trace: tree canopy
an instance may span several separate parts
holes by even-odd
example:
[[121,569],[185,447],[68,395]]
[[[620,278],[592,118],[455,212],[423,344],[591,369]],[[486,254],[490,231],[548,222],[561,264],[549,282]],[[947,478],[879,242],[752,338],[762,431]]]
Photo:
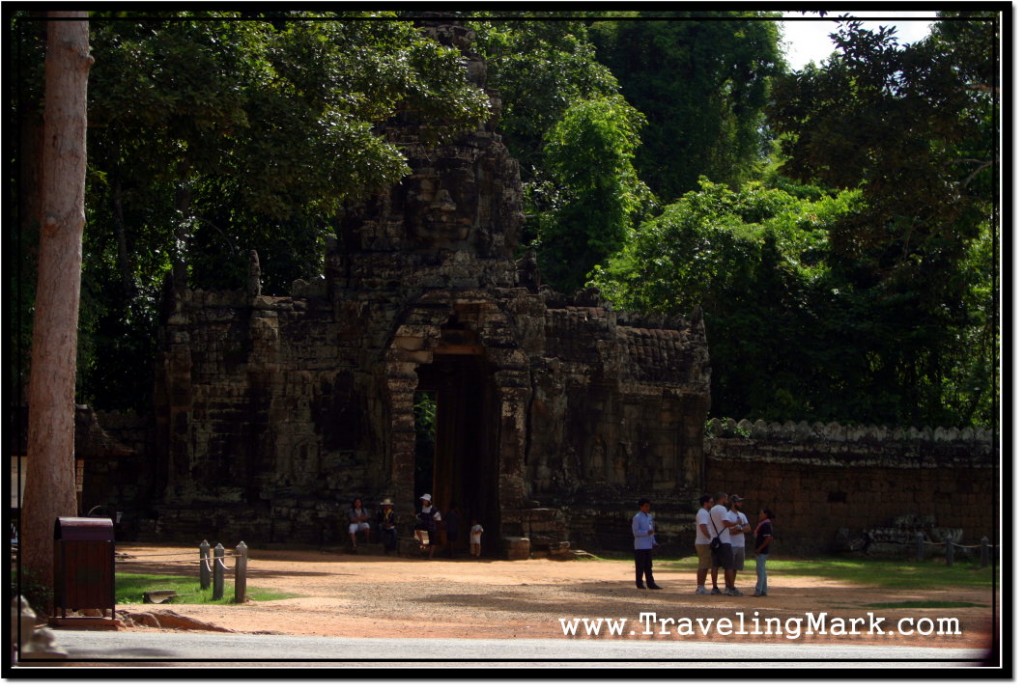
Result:
[[[522,167],[527,217],[524,244],[536,248],[542,280],[570,294],[591,280],[617,308],[687,314],[702,305],[710,338],[714,414],[922,425],[995,424],[998,361],[1000,126],[999,25],[993,12],[941,13],[927,41],[901,47],[890,30],[870,31],[855,19],[837,20],[831,59],[786,73],[774,14],[762,12],[605,13],[597,9],[568,13],[462,12],[487,69],[485,88],[502,106],[497,130]],[[294,279],[318,275],[341,209],[400,180],[408,172],[402,149],[385,135],[390,123],[416,123],[426,143],[457,136],[491,117],[489,94],[467,80],[462,54],[421,32],[414,15],[357,11],[314,14],[255,10],[242,14],[214,11],[93,13],[85,238],[79,348],[79,396],[101,407],[146,406],[163,287],[241,288],[250,248],[258,251],[267,292],[284,292]],[[39,116],[42,55],[33,19],[21,14],[11,25],[18,42],[18,121],[28,135]],[[31,289],[20,292],[19,314],[31,309]],[[31,229],[24,229],[23,252],[32,256]],[[33,175],[24,155],[21,175]]]
[[650,124],[644,133],[636,164],[640,176],[665,204],[698,187],[699,176],[736,185],[753,178],[766,151],[764,111],[770,97],[772,80],[781,73],[783,63],[779,45],[779,30],[771,12],[699,11],[657,12],[657,19],[644,19],[646,12],[619,19],[608,19],[595,23],[592,31],[598,57],[617,77],[624,97],[647,117]]

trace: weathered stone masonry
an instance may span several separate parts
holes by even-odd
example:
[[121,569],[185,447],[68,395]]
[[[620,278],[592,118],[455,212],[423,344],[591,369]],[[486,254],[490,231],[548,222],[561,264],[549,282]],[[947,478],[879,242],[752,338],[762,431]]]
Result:
[[[327,251],[325,276],[295,283],[287,296],[262,295],[255,257],[239,257],[254,269],[248,289],[232,292],[174,291],[164,323],[153,419],[139,421],[101,412],[99,419],[112,436],[136,452],[87,460],[83,502],[123,512],[122,538],[258,544],[343,545],[344,513],[355,495],[373,505],[387,495],[395,500],[409,530],[416,496],[427,490],[443,510],[453,501],[484,522],[487,553],[503,553],[503,538],[528,537],[534,549],[568,543],[587,549],[631,549],[629,522],[640,495],[653,499],[664,554],[691,553],[697,496],[705,489],[742,492],[753,512],[761,501],[776,506],[787,551],[829,549],[838,529],[863,530],[908,513],[935,514],[939,525],[963,526],[965,539],[998,538],[989,508],[998,467],[983,439],[883,440],[750,430],[750,434],[705,439],[711,372],[701,313],[684,320],[620,315],[603,307],[595,295],[569,299],[546,289],[529,254],[516,259],[522,215],[519,171],[490,122],[454,143],[427,150],[409,121],[396,123],[388,135],[405,150],[412,173],[395,188],[350,211]],[[437,401],[437,431],[431,481],[417,483],[414,401],[425,391]],[[482,85],[487,71],[479,58],[466,52],[467,74]],[[431,28],[465,51],[463,28]]]
[[873,551],[904,552],[913,544],[914,534],[920,530],[929,542],[939,542],[951,531],[957,543],[975,545],[985,536],[993,545],[999,541],[999,480],[998,449],[991,430],[903,429],[815,424],[714,421],[712,436],[705,441],[708,488],[742,494],[751,521],[762,506],[771,506],[778,515],[781,550],[791,554],[821,553],[845,548],[847,541],[858,544],[866,535],[876,540]]
[[[614,313],[586,295],[572,301],[543,287],[530,256],[516,260],[522,216],[518,168],[490,124],[449,144],[428,150],[420,143],[414,122],[399,122],[388,135],[405,150],[412,173],[389,192],[350,210],[328,253],[324,278],[296,282],[289,296],[263,295],[257,283],[240,292],[176,291],[167,319],[156,403],[156,452],[151,473],[152,500],[139,524],[140,534],[191,539],[215,529],[245,532],[246,541],[323,543],[340,541],[342,516],[352,496],[364,496],[370,504],[390,495],[408,517],[420,492],[431,492],[442,510],[453,502],[484,521],[491,553],[500,550],[503,537],[531,537],[535,544],[563,543],[576,535],[610,535],[622,542],[621,512],[633,510],[639,494],[674,498],[691,495],[701,481],[703,425],[707,414],[710,370],[701,314],[669,323]],[[415,398],[418,391],[433,391],[439,407],[432,482],[416,485]],[[469,54],[469,73],[482,80],[483,63]]]

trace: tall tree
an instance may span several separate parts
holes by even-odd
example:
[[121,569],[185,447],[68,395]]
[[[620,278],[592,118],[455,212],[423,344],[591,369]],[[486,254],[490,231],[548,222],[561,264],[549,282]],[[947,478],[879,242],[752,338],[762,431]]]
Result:
[[567,108],[578,101],[612,97],[619,92],[618,83],[608,68],[598,61],[585,21],[558,17],[545,17],[543,12],[532,12],[520,19],[509,18],[509,12],[501,11],[502,19],[479,19],[468,23],[476,33],[475,47],[487,62],[487,87],[496,90],[501,97],[502,107],[500,126],[504,142],[519,162],[527,182],[543,174],[544,135],[561,120]]
[[520,18],[509,18],[509,13],[503,11],[500,19],[482,17],[469,23],[476,35],[475,49],[486,59],[488,88],[497,92],[501,100],[501,118],[499,126],[504,142],[519,163],[523,182],[526,219],[522,234],[526,245],[538,237],[541,223],[550,221],[550,214],[560,200],[560,185],[554,178],[556,173],[550,169],[550,150],[545,144],[571,107],[581,102],[620,98],[618,83],[608,68],[598,61],[585,21],[531,11]]
[[986,226],[997,224],[998,209],[994,202],[999,84],[995,48],[998,44],[998,22],[982,13],[942,23],[927,41],[899,47],[890,27],[871,32],[858,21],[842,21],[833,36],[838,48],[827,64],[779,79],[770,116],[771,125],[781,136],[785,173],[799,180],[863,191],[864,206],[831,229],[828,254],[834,293],[850,310],[867,320],[857,334],[864,357],[858,377],[863,385],[890,392],[889,403],[905,424],[957,425],[956,410],[978,380],[964,380],[965,369],[958,363],[964,339],[994,334],[977,320],[991,318],[972,308],[966,268]]
[[538,261],[544,280],[565,293],[582,289],[592,268],[621,248],[628,232],[654,205],[648,188],[638,179],[632,163],[644,117],[619,96],[605,99],[582,100],[569,106],[562,119],[546,134],[545,166],[552,182],[552,208],[542,213],[538,243]]
[[765,147],[763,111],[769,101],[771,81],[783,68],[778,29],[771,13],[706,11],[659,13],[657,18],[646,18],[641,11],[636,17],[595,22],[591,30],[599,60],[610,67],[622,87],[622,95],[647,117],[648,123],[637,157],[637,171],[664,204],[697,187],[700,176],[737,186],[754,177]]
[[822,354],[818,322],[824,316],[813,298],[824,275],[819,258],[827,239],[826,228],[855,203],[855,194],[834,197],[818,194],[814,201],[752,183],[738,191],[702,179],[701,189],[684,195],[657,217],[642,224],[630,234],[623,248],[595,272],[594,283],[617,308],[648,313],[687,315],[698,305],[702,306],[715,373],[712,382],[712,416],[813,419],[836,414],[824,407],[837,393],[829,388],[828,357]]
[[52,587],[53,579],[53,525],[60,515],[77,515],[74,468],[74,427],[77,332],[85,207],[86,137],[88,75],[93,59],[89,52],[89,24],[86,12],[55,12],[49,14],[45,77],[44,137],[38,270],[29,391],[28,465],[22,515],[21,563],[28,576]]
[[409,21],[384,13],[345,16],[278,13],[265,19],[256,11],[242,21],[237,14],[209,11],[181,13],[148,11],[144,17],[92,15],[93,47],[99,63],[90,78],[89,179],[89,233],[86,239],[80,360],[83,395],[109,408],[147,406],[148,388],[137,384],[151,376],[160,291],[170,266],[176,266],[178,285],[228,290],[245,286],[250,248],[258,250],[266,292],[284,292],[296,278],[314,276],[323,270],[324,248],[341,206],[397,181],[408,171],[402,147],[385,134],[396,117],[418,123],[425,138],[439,140],[474,129],[489,116],[487,95],[468,81],[460,50],[440,44]]

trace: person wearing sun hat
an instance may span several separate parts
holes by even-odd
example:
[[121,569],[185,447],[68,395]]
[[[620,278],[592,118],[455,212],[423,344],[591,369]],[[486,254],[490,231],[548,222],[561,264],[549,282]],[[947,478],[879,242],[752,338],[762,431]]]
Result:
[[414,532],[419,543],[420,551],[428,553],[428,558],[432,558],[437,544],[436,533],[437,523],[442,520],[441,514],[432,503],[432,495],[428,493],[420,497],[421,506],[417,514],[417,520],[416,527]]
[[390,498],[386,498],[381,501],[377,514],[377,523],[386,556],[393,552],[397,552],[398,542],[397,531],[398,517],[394,510],[394,506],[393,502]]

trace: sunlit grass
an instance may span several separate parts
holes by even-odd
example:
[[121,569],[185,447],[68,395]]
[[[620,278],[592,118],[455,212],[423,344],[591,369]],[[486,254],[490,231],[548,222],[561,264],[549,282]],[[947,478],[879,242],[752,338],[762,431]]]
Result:
[[865,603],[863,607],[874,609],[935,609],[958,608],[968,608],[972,607],[983,608],[987,608],[988,605],[963,601],[915,600],[907,600],[896,602],[883,602]]
[[[768,568],[770,576],[816,577],[868,586],[888,588],[927,590],[945,587],[993,587],[996,571],[991,568],[981,568],[974,564],[962,562],[949,566],[943,561],[907,562],[909,561],[851,557],[847,558],[812,558],[796,560],[770,559]],[[697,558],[693,556],[678,560],[665,560],[660,563],[663,568],[683,570],[696,570]],[[753,561],[748,555],[747,560],[749,569]]]
[[[115,600],[118,605],[144,603],[144,593],[159,591],[174,591],[176,594],[171,604],[234,604],[234,583],[225,579],[223,597],[217,600],[213,600],[213,588],[201,589],[197,577],[127,573],[119,572],[115,574]],[[246,598],[255,601],[264,601],[300,597],[292,594],[251,587],[246,589]]]

